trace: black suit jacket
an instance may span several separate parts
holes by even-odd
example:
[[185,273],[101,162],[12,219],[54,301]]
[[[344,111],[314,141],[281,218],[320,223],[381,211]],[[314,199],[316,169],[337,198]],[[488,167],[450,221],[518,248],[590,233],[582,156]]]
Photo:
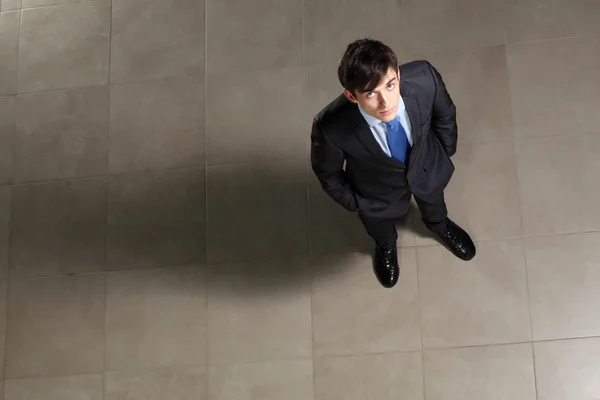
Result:
[[374,137],[369,126],[360,113],[357,105],[347,100],[343,94],[323,109],[314,119],[311,137],[311,162],[313,170],[327,194],[350,212],[359,210],[366,215],[393,218],[403,215],[408,209],[411,193],[424,200],[438,200],[454,172],[454,166],[449,158],[456,152],[457,136],[456,109],[437,70],[428,61],[414,61],[400,67],[400,92],[406,106],[412,129],[413,143],[405,164],[386,155]]

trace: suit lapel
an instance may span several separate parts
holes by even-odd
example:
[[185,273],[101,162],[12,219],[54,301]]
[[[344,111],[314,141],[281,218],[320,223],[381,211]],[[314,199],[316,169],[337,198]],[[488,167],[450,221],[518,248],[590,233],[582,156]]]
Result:
[[420,139],[421,133],[421,114],[416,100],[413,94],[412,96],[409,88],[406,94],[401,94],[405,104],[406,109],[411,125],[411,132],[413,139],[413,147],[417,145]]

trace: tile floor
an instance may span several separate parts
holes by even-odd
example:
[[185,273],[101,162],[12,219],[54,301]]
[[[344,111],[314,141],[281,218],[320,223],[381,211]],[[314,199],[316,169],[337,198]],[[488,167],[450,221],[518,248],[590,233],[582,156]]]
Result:
[[[600,0],[401,0],[0,0],[0,378],[4,400],[251,400],[456,400],[591,400],[600,398],[600,49]],[[441,70],[459,110],[460,146],[454,160],[458,170],[446,194],[452,216],[474,234],[480,255],[470,263],[459,262],[427,235],[416,211],[399,221],[402,277],[395,290],[382,290],[371,273],[368,240],[357,219],[326,198],[308,167],[308,140],[312,116],[341,91],[334,70],[347,42],[366,35],[389,42],[404,61],[426,57]]]

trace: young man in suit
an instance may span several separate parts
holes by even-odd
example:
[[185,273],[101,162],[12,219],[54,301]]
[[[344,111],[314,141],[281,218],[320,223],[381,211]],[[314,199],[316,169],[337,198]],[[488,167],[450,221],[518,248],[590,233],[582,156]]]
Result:
[[376,40],[362,39],[349,44],[338,68],[338,77],[344,89],[343,93],[320,112],[314,119],[311,137],[311,161],[313,170],[326,193],[348,211],[357,212],[367,232],[375,240],[374,270],[379,282],[386,288],[394,287],[399,277],[396,241],[398,235],[393,221],[407,212],[413,194],[426,225],[452,253],[464,260],[471,260],[476,254],[475,246],[467,233],[448,218],[443,192],[455,170],[450,158],[455,153],[457,145],[457,128],[455,107],[437,70],[428,61],[417,61],[398,66],[397,57],[389,47]]

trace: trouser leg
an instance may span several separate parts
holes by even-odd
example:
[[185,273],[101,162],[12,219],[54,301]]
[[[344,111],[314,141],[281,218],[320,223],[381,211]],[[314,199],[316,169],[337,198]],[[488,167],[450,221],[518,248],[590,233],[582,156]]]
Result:
[[445,203],[443,193],[439,198],[434,201],[427,201],[420,199],[414,196],[422,216],[422,219],[428,229],[435,233],[441,233],[446,229],[447,213],[447,208]]
[[373,238],[378,246],[385,249],[393,248],[396,244],[398,237],[397,231],[395,226],[394,219],[371,217],[359,213],[359,216],[369,236]]

